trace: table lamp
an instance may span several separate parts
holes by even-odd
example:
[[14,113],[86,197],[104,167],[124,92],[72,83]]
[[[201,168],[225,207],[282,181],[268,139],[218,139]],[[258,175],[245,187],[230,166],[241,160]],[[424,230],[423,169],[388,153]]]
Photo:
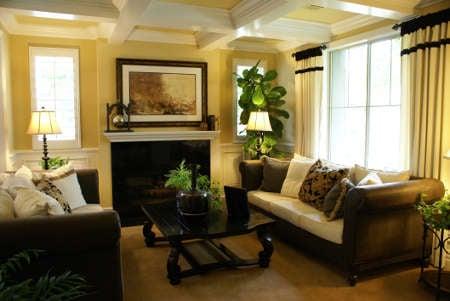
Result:
[[258,111],[256,112],[251,112],[248,121],[246,131],[255,131],[257,135],[256,144],[257,158],[259,159],[262,153],[261,149],[264,139],[264,133],[273,131],[271,126],[268,112],[262,111]]
[[450,160],[450,149],[449,149],[446,154],[445,156],[444,154],[444,158]]
[[43,155],[42,159],[44,162],[44,169],[47,170],[49,169],[48,159],[49,161],[48,152],[47,139],[46,135],[51,134],[57,134],[62,133],[57,123],[55,111],[46,110],[43,108],[39,111],[32,111],[30,123],[28,128],[27,133],[31,135],[43,135]]

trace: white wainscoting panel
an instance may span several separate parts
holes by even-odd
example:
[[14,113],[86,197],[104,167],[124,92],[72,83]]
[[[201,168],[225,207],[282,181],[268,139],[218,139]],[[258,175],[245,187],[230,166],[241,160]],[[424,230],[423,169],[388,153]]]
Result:
[[226,143],[221,144],[222,173],[223,185],[234,186],[240,186],[241,184],[239,169],[239,164],[242,160],[243,156],[242,144]]
[[[98,148],[83,148],[81,149],[59,150],[50,150],[49,157],[55,157],[68,158],[72,164],[76,169],[97,168],[97,159]],[[31,170],[38,170],[42,168],[40,164],[42,156],[42,151],[28,150],[17,150],[12,153],[11,158],[10,157],[14,171],[24,165],[28,166]]]

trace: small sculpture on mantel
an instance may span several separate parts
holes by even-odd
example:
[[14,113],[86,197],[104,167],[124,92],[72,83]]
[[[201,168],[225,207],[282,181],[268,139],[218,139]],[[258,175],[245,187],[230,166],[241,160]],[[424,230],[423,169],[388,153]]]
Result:
[[[131,132],[130,125],[130,120],[129,107],[124,104],[120,102],[117,102],[112,105],[108,103],[106,104],[107,120],[107,127],[106,132]],[[111,122],[114,127],[116,129],[111,129]]]

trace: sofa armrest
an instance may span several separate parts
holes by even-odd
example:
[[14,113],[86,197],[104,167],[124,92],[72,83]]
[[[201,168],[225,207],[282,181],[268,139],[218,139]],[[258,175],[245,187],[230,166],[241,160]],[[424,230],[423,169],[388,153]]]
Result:
[[352,208],[356,208],[360,211],[369,211],[373,212],[386,210],[408,208],[412,208],[419,199],[420,194],[424,194],[424,200],[429,203],[440,199],[444,194],[445,189],[443,184],[441,181],[434,179],[419,179],[402,182],[389,183],[378,185],[371,185],[356,187],[351,190],[347,197],[346,205],[348,205]]
[[119,217],[115,211],[111,210],[105,210],[101,212],[78,214],[73,214],[54,216],[19,218],[12,220],[0,222],[0,256],[5,256],[20,250],[27,249],[38,249],[46,251],[53,254],[71,254],[91,251],[97,249],[105,249],[118,246],[121,232]]
[[239,166],[239,170],[241,174],[241,183],[242,187],[248,190],[256,190],[261,186],[263,174],[263,163],[259,160],[245,160],[240,162]]
[[[377,260],[386,260],[397,257],[406,256],[413,258],[419,258],[423,242],[421,233],[423,228],[422,219],[419,213],[414,207],[421,193],[426,194],[425,202],[434,202],[444,195],[444,187],[441,181],[430,179],[417,179],[403,182],[356,187],[350,190],[345,201],[343,239],[346,250],[346,261],[349,267]],[[431,242],[427,242],[428,249]]]

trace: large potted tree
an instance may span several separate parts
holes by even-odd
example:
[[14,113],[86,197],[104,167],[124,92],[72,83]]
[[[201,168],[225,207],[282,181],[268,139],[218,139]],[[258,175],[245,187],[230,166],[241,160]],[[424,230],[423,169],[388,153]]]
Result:
[[[244,70],[241,76],[235,73],[237,84],[242,90],[238,103],[239,107],[243,110],[240,116],[240,124],[247,125],[251,111],[268,111],[272,132],[266,134],[261,149],[261,153],[267,155],[276,156],[282,153],[276,149],[277,142],[283,137],[284,126],[280,118],[289,119],[289,113],[282,108],[286,102],[283,98],[287,92],[284,87],[272,84],[279,74],[274,70],[270,70],[265,73],[259,72],[258,67],[260,62],[258,61],[252,68]],[[257,157],[256,142],[257,144],[257,134],[253,132],[247,132],[247,139],[244,145],[245,152],[253,159]]]

